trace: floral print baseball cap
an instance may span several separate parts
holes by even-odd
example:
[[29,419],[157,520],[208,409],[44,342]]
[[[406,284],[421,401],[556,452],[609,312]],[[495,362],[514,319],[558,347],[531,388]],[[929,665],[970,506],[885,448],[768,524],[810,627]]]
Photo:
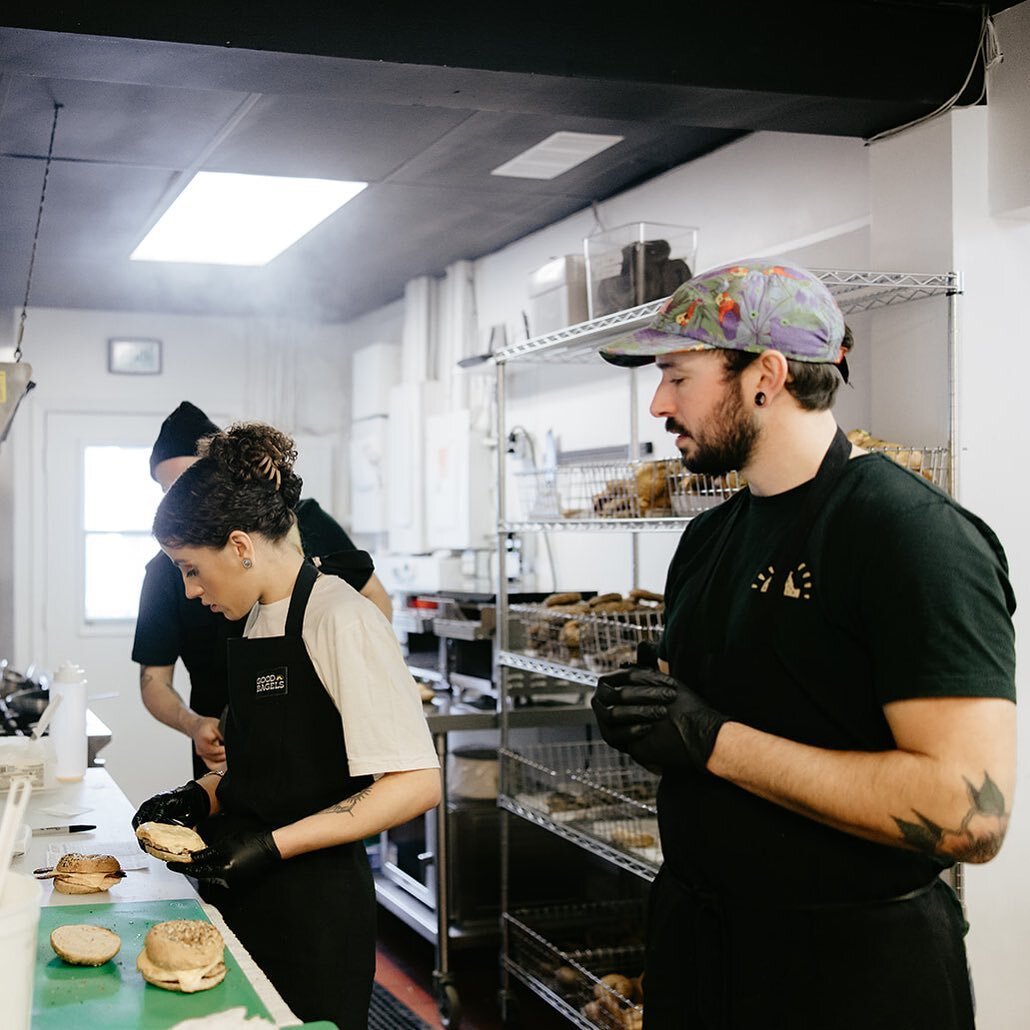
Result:
[[603,359],[626,368],[644,365],[665,354],[718,348],[754,352],[773,349],[796,361],[838,364],[846,382],[847,370],[843,345],[845,329],[843,316],[831,294],[815,275],[800,266],[763,260],[732,264],[704,272],[683,283],[664,304],[648,326],[599,349]]

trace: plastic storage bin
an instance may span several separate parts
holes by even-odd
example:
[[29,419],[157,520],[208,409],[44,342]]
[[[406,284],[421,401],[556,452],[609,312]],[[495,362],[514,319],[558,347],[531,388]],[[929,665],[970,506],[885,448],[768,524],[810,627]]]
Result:
[[696,266],[698,232],[696,228],[645,222],[638,222],[591,235],[584,239],[588,292],[588,316],[592,319],[666,297],[694,273]]
[[585,258],[580,255],[567,255],[550,261],[531,274],[529,284],[530,308],[530,332],[534,336],[550,333],[587,320],[588,312],[585,265]]

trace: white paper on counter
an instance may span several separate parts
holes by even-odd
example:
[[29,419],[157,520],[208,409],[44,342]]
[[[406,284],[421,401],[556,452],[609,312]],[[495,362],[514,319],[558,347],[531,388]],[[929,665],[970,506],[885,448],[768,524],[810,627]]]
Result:
[[39,809],[40,811],[47,814],[70,819],[77,816],[93,810],[88,806],[66,803],[55,803]]
[[59,843],[55,842],[48,845],[47,852],[47,865],[54,866],[62,855],[73,852],[80,853],[111,855],[117,859],[123,870],[149,870],[149,863],[145,854],[135,845],[131,845],[124,842],[109,843],[105,842],[95,842],[87,837],[83,842]]

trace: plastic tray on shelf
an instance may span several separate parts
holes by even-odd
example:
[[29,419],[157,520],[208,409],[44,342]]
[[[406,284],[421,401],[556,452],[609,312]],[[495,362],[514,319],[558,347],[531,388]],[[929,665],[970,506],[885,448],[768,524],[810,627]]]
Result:
[[644,965],[644,903],[635,899],[612,902],[594,902],[515,911],[504,915],[508,931],[507,963],[524,979],[582,1025],[603,1027],[607,1030],[631,1030],[642,1026],[643,1014],[642,974]]

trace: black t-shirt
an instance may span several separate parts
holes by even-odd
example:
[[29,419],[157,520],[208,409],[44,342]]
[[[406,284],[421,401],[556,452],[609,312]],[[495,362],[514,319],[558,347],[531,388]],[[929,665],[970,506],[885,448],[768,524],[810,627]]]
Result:
[[[198,598],[186,598],[181,573],[162,551],[147,564],[141,595],[132,654],[132,660],[142,665],[169,666],[181,657],[190,677],[190,707],[201,715],[218,717],[227,703],[225,640],[242,632],[244,621],[231,622],[220,614],[211,612]],[[354,550],[354,545],[342,527],[312,499],[302,499],[295,508],[305,555],[320,555],[343,550]],[[359,590],[369,578],[367,574],[361,584],[348,579]]]
[[[1015,606],[1004,554],[992,530],[929,483],[878,454],[851,459],[815,522],[785,588],[781,575],[767,585],[778,546],[799,514],[809,483],[774,497],[756,497],[746,492],[694,520],[685,532],[670,567],[666,589],[667,626],[660,650],[673,675],[695,688],[718,710],[757,729],[822,748],[877,751],[895,746],[882,706],[894,700],[928,697],[987,696],[1015,699],[1012,612]],[[927,882],[946,863],[928,856],[862,840],[799,816],[708,774],[664,776],[659,793],[659,817],[666,861],[684,875],[733,893],[822,901],[891,897]],[[706,559],[714,550],[720,555],[710,578],[703,582]]]

